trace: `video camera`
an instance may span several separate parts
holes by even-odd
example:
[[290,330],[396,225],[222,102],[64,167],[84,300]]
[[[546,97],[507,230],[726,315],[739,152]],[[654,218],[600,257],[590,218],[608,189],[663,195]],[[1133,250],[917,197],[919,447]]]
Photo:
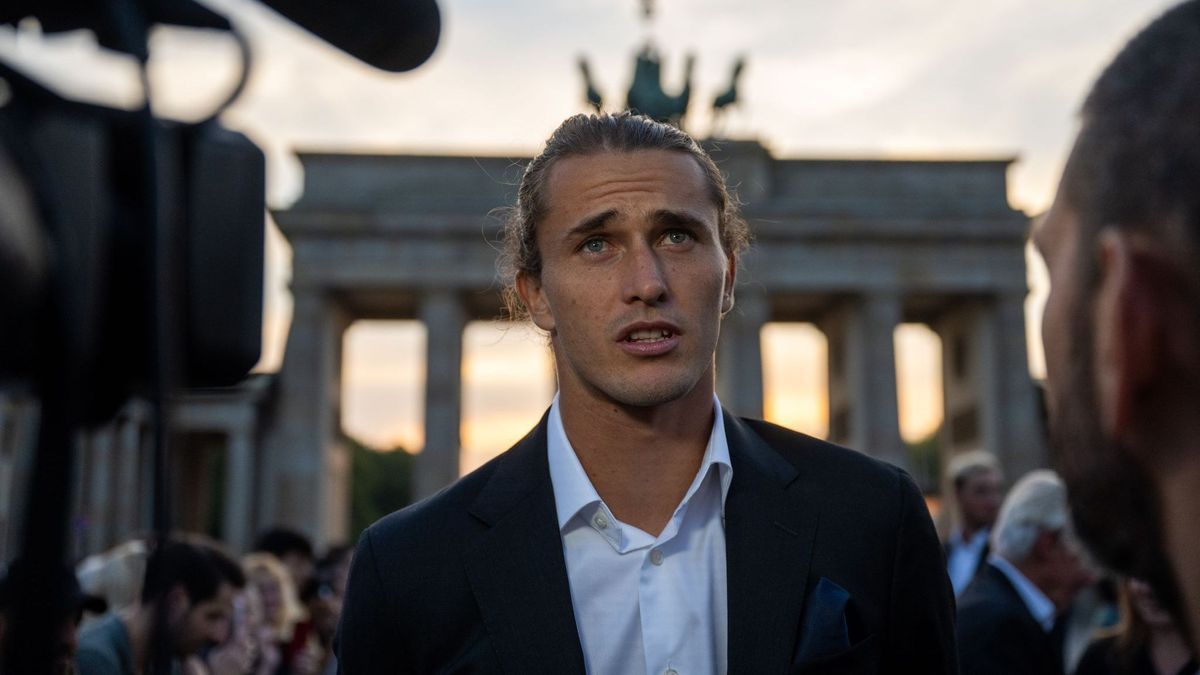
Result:
[[[147,398],[155,411],[155,528],[161,539],[169,529],[164,482],[167,442],[165,400],[185,388],[232,385],[242,380],[259,359],[261,345],[265,194],[265,155],[246,136],[222,127],[216,117],[239,96],[251,67],[251,48],[225,17],[190,0],[101,0],[90,4],[66,0],[10,0],[0,6],[0,25],[35,19],[45,33],[89,29],[101,47],[132,56],[140,66],[144,97],[140,110],[120,110],[68,100],[10,64],[0,63],[0,346],[0,387],[16,387],[38,398],[38,440],[20,555],[33,569],[56,570],[64,562],[74,439],[78,431],[108,421],[133,394]],[[436,0],[262,0],[268,6],[338,48],[377,68],[398,73],[417,67],[434,52],[441,28]],[[157,24],[231,32],[242,49],[242,80],[221,107],[201,122],[185,123],[155,118],[150,109],[151,94],[146,71],[149,30]],[[16,596],[15,619],[2,639],[23,648],[4,650],[3,673],[45,672],[51,667],[58,618],[53,610],[62,591],[53,574],[33,575]]]

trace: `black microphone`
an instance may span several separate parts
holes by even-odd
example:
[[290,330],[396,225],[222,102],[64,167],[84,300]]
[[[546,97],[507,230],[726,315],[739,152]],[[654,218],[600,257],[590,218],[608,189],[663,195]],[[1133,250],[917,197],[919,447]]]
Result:
[[332,0],[260,0],[265,4],[316,36],[352,56],[374,67],[391,72],[402,72],[414,69],[430,57],[438,43],[441,23],[436,0],[355,0],[351,2]]

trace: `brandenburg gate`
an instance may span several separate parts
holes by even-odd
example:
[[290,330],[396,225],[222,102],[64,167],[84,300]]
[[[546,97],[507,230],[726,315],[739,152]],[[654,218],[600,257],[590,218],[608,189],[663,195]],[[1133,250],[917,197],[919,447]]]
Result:
[[[756,242],[743,258],[735,310],[725,319],[718,355],[718,387],[723,403],[738,415],[762,415],[763,383],[760,331],[767,322],[811,322],[827,335],[829,362],[830,439],[902,466],[906,461],[898,420],[894,330],[902,322],[925,323],[942,338],[945,411],[941,445],[949,452],[979,447],[997,453],[1011,477],[1047,463],[1037,394],[1027,366],[1024,306],[1027,290],[1024,250],[1028,217],[1007,205],[1006,172],[1011,160],[919,161],[775,158],[759,143],[724,141],[709,148],[741,199]],[[525,159],[492,157],[402,156],[302,153],[305,180],[303,198],[274,217],[293,248],[293,323],[264,431],[253,506],[258,524],[284,523],[309,532],[321,542],[345,537],[348,520],[350,456],[339,440],[342,343],[347,326],[358,319],[418,319],[427,329],[424,448],[417,461],[415,494],[426,497],[457,478],[459,466],[463,332],[468,321],[494,319],[502,315],[496,261],[501,221],[495,209],[513,204]]]

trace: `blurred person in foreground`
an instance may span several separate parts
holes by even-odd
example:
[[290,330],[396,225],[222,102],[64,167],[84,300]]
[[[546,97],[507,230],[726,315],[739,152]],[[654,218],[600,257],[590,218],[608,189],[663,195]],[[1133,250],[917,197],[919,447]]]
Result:
[[[103,599],[84,593],[75,574],[70,568],[62,566],[55,581],[64,589],[64,604],[56,615],[61,618],[56,647],[56,658],[51,672],[57,675],[70,675],[76,672],[75,663],[77,648],[77,631],[84,612],[101,613],[105,612],[107,604]],[[0,582],[0,665],[4,662],[5,652],[10,649],[21,649],[17,646],[7,644],[6,637],[11,621],[20,619],[12,615],[18,588],[27,582],[31,572],[30,566],[19,560],[9,565]]]
[[[119,611],[139,603],[149,550],[145,539],[131,539],[105,551],[86,557],[76,565],[75,570],[81,586],[87,593],[104,598],[110,611]],[[100,617],[85,615],[82,625],[85,626]]]
[[744,673],[833,672],[850,674],[955,671],[952,596],[940,546],[923,498],[905,472],[871,458],[773,425],[728,414],[715,397],[714,356],[723,315],[733,309],[738,259],[749,235],[715,161],[685,132],[636,114],[573,116],[561,125],[525,171],[505,237],[511,297],[549,337],[560,391],[540,424],[510,450],[449,488],[366,529],[355,552],[338,639],[340,667],[346,673]]
[[[234,594],[244,583],[244,577],[236,562],[214,547],[178,541],[168,541],[152,552],[148,558],[140,602],[95,621],[80,631],[77,664],[80,675],[127,675],[149,672],[152,649],[168,648],[172,659],[181,662],[208,646],[223,642],[228,636]],[[156,623],[160,611],[165,613],[166,634],[159,640]]]
[[1093,580],[1072,533],[1065,486],[1052,471],[1033,471],[1018,481],[1005,500],[992,534],[992,551],[986,565],[961,596],[958,605],[958,636],[962,675],[1061,675],[1064,671],[1062,640],[1065,623],[1059,620],[1067,612],[1076,594]]
[[1200,240],[1200,1],[1190,0],[1171,9],[1133,38],[1100,76],[1083,105],[1080,130],[1065,168],[1053,206],[1035,225],[1033,240],[1045,259],[1052,284],[1043,319],[1047,399],[1056,466],[1068,484],[1078,533],[1105,568],[1149,581],[1164,606],[1180,621],[1194,646],[1200,645],[1200,450]]
[[984,566],[990,553],[990,534],[1003,498],[1003,475],[995,456],[985,451],[975,450],[956,455],[948,465],[947,476],[952,486],[958,516],[957,523],[945,543],[948,574],[957,597],[961,594]]
[[1198,671],[1196,660],[1175,623],[1157,600],[1148,583],[1137,579],[1126,579],[1121,585],[1120,598],[1121,621],[1115,632],[1092,643],[1082,657],[1074,675],[1195,675]]

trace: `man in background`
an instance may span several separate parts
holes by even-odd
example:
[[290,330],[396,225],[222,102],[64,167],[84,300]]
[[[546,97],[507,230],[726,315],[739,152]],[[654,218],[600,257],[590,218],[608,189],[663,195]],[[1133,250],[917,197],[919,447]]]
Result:
[[1061,675],[1064,671],[1062,648],[1062,624],[1058,620],[1068,610],[1077,593],[1092,581],[1071,528],[1065,485],[1054,473],[1042,470],[1029,473],[1016,484],[1005,501],[992,535],[992,552],[983,569],[959,599],[958,614],[961,675]]
[[150,671],[161,650],[167,649],[172,660],[181,660],[225,639],[229,632],[234,592],[245,584],[245,579],[237,563],[215,548],[206,545],[169,541],[150,554],[140,603],[92,622],[80,632],[77,662],[80,675],[131,675]]
[[1042,326],[1047,366],[1046,391],[1057,465],[1069,487],[1078,532],[1101,563],[1125,574],[1149,580],[1163,604],[1189,629],[1192,645],[1200,644],[1200,418],[1200,208],[1200,1],[1192,0],[1174,7],[1132,39],[1100,76],[1083,105],[1080,130],[1049,213],[1035,225],[1034,242],[1046,260],[1051,286]]
[[992,526],[996,519],[1003,497],[1003,476],[995,456],[985,451],[975,450],[956,455],[949,464],[947,474],[952,486],[958,516],[957,523],[945,543],[948,573],[956,596],[960,596],[986,562],[990,551],[989,540]]

